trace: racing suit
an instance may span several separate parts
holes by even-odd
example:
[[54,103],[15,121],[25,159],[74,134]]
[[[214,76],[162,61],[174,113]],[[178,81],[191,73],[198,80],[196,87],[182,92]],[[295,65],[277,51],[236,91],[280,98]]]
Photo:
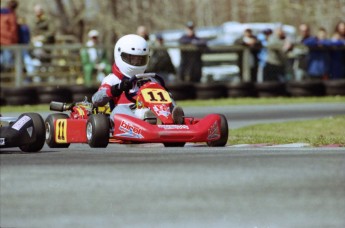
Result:
[[[115,120],[114,119],[115,114],[124,114],[135,117],[140,118],[141,114],[138,113],[138,110],[133,110],[129,107],[134,103],[127,99],[124,92],[120,89],[120,85],[123,80],[129,79],[121,73],[118,67],[117,67],[115,63],[112,67],[112,73],[105,77],[102,81],[101,85],[96,93],[92,97],[92,102],[94,106],[105,106],[108,102],[112,100],[115,106],[110,115],[111,120]],[[132,88],[128,91],[131,93],[135,93],[139,91],[139,87],[135,85],[131,85]],[[154,82],[158,81],[150,77],[149,80]],[[143,111],[145,110],[140,110]]]

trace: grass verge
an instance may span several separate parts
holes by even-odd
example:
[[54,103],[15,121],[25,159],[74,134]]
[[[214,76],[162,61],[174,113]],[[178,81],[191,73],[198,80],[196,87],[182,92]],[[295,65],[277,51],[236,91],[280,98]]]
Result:
[[345,148],[345,135],[344,131],[345,127],[345,116],[338,116],[336,117],[332,117],[313,120],[294,121],[281,123],[261,124],[235,129],[230,131],[229,142],[230,145],[241,144],[271,144],[273,145],[278,144],[301,143],[308,143],[312,146],[322,146],[336,144]]

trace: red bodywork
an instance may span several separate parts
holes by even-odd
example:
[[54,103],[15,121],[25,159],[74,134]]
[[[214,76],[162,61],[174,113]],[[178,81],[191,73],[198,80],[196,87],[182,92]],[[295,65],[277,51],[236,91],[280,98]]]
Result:
[[[221,117],[217,114],[210,114],[201,119],[190,117],[185,117],[185,124],[181,125],[173,124],[172,116],[170,109],[172,101],[170,96],[163,87],[158,84],[153,82],[149,82],[142,86],[138,92],[137,101],[137,108],[147,107],[158,117],[156,118],[160,120],[159,124],[153,125],[141,119],[122,114],[115,115],[113,128],[110,131],[110,137],[109,142],[126,143],[136,142],[147,143],[184,142],[207,142],[219,139],[221,134]],[[87,143],[86,130],[87,121],[91,111],[82,106],[74,106],[69,119],[62,120],[58,119],[55,123],[55,141],[65,143]],[[58,136],[64,134],[64,141],[59,141]],[[64,124],[60,124],[63,120]]]

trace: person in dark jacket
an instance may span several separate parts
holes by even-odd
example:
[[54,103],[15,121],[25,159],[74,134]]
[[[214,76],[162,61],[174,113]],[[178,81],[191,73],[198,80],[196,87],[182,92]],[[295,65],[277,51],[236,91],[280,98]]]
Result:
[[310,79],[322,79],[324,80],[329,78],[330,64],[330,57],[328,49],[331,45],[331,41],[327,37],[327,33],[325,28],[322,27],[318,29],[317,36],[310,37],[304,40],[304,44],[309,47],[308,62],[307,72]]
[[258,56],[259,52],[261,47],[262,47],[261,43],[253,33],[251,29],[247,28],[244,32],[243,36],[236,40],[234,44],[242,45],[249,48],[250,49],[249,60],[251,78],[251,82],[256,82],[258,69],[258,61],[259,63]]
[[164,40],[162,35],[158,34],[156,37],[156,46],[150,57],[150,59],[146,72],[154,72],[158,74],[160,76],[168,83],[173,80],[175,79],[174,75],[176,71],[169,54],[166,48],[164,48]]
[[192,45],[197,47],[197,50],[181,50],[181,60],[179,72],[179,77],[180,81],[200,82],[202,74],[202,62],[201,58],[202,52],[202,48],[206,47],[206,42],[202,39],[196,36],[194,29],[194,23],[189,21],[186,25],[186,33],[179,40],[179,44],[183,46],[186,45]]
[[[11,0],[7,1],[7,8],[1,8],[0,13],[0,27],[1,25],[0,34],[0,42],[1,46],[12,45],[17,44],[18,42],[18,32],[17,19],[16,12],[15,12],[18,6],[18,2],[15,0]],[[14,60],[13,51],[6,49],[1,49],[0,52],[0,67],[1,71],[8,71],[12,69],[14,65]]]
[[335,31],[331,39],[331,44],[333,47],[330,51],[330,79],[345,79],[345,26],[345,21],[340,21],[336,26]]

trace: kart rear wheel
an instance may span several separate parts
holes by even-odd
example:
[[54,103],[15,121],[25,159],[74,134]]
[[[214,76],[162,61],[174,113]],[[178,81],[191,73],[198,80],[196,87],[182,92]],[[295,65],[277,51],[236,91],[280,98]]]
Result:
[[185,143],[186,142],[174,142],[170,143],[163,143],[165,147],[184,147]]
[[86,134],[88,143],[91,148],[106,148],[109,142],[110,121],[108,117],[109,116],[107,116],[103,114],[94,114],[96,115],[91,115],[88,119],[86,129]]
[[25,115],[30,117],[32,121],[33,132],[31,137],[34,139],[32,143],[20,146],[19,148],[24,152],[36,152],[40,151],[43,147],[45,142],[45,129],[44,122],[42,118],[39,114],[35,113],[23,113],[18,119]]
[[70,144],[71,143],[56,143],[55,138],[55,129],[54,122],[58,119],[67,119],[70,117],[66,114],[62,113],[53,113],[55,114],[51,114],[46,118],[45,123],[45,129],[46,141],[47,145],[51,148],[68,148]]
[[228,124],[227,120],[225,116],[221,114],[219,114],[221,120],[220,133],[220,138],[218,140],[206,142],[209,147],[221,147],[225,146],[228,140]]

